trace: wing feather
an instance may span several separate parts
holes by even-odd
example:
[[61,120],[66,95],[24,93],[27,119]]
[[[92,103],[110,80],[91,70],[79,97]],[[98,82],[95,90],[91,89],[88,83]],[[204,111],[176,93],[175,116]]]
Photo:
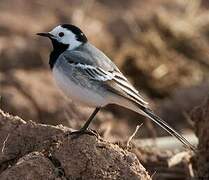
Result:
[[[140,95],[137,90],[133,87],[123,75],[121,72],[115,71],[106,71],[99,67],[91,66],[93,65],[88,65],[80,63],[71,63],[73,62],[69,63],[76,68],[79,68],[86,73],[84,74],[87,75],[90,79],[103,82],[110,89],[119,95],[125,97],[134,101],[140,104],[140,105],[147,106],[148,104]],[[111,81],[111,83],[108,82]]]

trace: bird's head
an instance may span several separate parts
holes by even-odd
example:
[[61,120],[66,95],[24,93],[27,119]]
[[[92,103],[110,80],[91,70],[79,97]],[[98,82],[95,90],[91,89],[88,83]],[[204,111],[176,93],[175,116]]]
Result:
[[63,25],[59,25],[52,30],[52,31],[44,33],[37,33],[37,35],[50,38],[52,42],[53,46],[54,49],[63,47],[64,48],[70,50],[72,50],[87,42],[88,41],[87,38],[83,32],[77,27],[73,25],[69,24],[61,24]]

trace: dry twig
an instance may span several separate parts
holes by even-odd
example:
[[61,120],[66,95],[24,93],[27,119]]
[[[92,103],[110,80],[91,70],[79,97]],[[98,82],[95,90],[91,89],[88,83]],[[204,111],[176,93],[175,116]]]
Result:
[[173,156],[169,159],[168,160],[168,167],[172,167],[178,165],[176,164],[180,164],[182,161],[186,160],[187,162],[192,156],[190,151],[184,151],[179,153],[178,153]]
[[136,126],[136,128],[134,132],[129,138],[127,142],[127,147],[131,146],[130,145],[130,143],[133,138],[136,134],[138,130],[143,124],[144,123],[141,124]]
[[194,177],[194,174],[191,162],[190,161],[191,157],[192,158],[193,155],[194,154],[189,151],[186,152],[186,151],[183,152],[181,152],[175,155],[169,159],[168,160],[168,167],[172,167],[177,165],[181,163],[183,164],[185,169],[187,173],[190,177]]
[[5,150],[6,143],[10,135],[9,133],[3,143],[2,149],[2,153],[4,153],[4,148]]

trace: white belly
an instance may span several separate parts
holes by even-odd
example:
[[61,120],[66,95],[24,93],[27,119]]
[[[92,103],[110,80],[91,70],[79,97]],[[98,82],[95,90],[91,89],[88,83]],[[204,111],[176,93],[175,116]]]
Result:
[[75,103],[79,103],[90,107],[100,107],[104,106],[108,104],[106,99],[102,96],[84,87],[82,87],[76,84],[68,77],[57,68],[55,66],[53,69],[53,75],[55,79],[56,83],[59,87],[64,93],[67,97],[71,98]]

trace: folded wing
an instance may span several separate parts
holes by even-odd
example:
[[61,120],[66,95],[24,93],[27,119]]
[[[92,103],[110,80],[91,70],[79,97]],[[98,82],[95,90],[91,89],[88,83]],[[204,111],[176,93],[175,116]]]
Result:
[[69,61],[70,64],[76,68],[80,69],[80,70],[85,72],[85,75],[87,75],[89,79],[102,82],[103,87],[104,86],[111,91],[112,91],[117,94],[133,101],[140,104],[141,105],[146,107],[148,104],[140,95],[138,91],[133,87],[123,75],[122,73],[117,70],[106,71],[100,67],[96,67],[91,65],[83,64],[80,62],[78,63],[73,61]]

